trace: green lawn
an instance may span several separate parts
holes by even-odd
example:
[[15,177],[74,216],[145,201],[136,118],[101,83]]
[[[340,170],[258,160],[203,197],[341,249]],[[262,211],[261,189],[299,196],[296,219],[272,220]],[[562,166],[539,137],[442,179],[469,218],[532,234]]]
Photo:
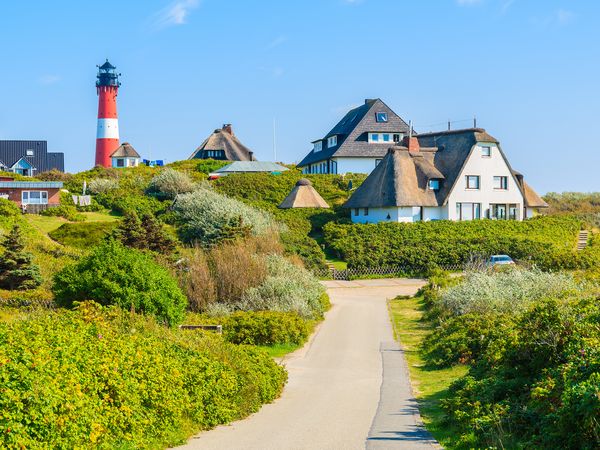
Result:
[[300,348],[303,344],[300,345],[296,344],[276,344],[271,346],[259,346],[259,348],[263,348],[274,358],[279,358],[284,356]]
[[424,366],[424,362],[420,355],[419,348],[431,325],[427,322],[422,320],[423,312],[423,300],[420,296],[406,299],[396,299],[389,302],[389,308],[394,327],[395,336],[402,346],[406,356],[414,392],[419,402],[421,416],[427,428],[445,449],[456,448],[456,435],[453,429],[443,422],[444,415],[439,403],[446,395],[448,386],[467,372],[467,367],[461,365],[446,369],[430,369]]
[[45,216],[34,214],[28,214],[24,216],[28,223],[43,233],[47,234],[55,230],[63,224],[68,222],[67,220],[61,217]]

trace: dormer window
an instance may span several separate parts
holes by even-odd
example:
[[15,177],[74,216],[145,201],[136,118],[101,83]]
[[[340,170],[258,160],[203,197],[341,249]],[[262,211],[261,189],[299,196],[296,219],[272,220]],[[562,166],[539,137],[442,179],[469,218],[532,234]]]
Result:
[[387,112],[377,112],[376,115],[376,122],[379,123],[387,123],[388,121],[388,116]]
[[327,142],[328,148],[329,148],[333,147],[337,145],[337,136],[334,135],[329,137]]
[[440,189],[440,180],[438,179],[430,179],[428,183],[428,186],[430,190],[437,191]]
[[314,144],[314,151],[317,152],[321,151],[322,149],[322,141],[316,141]]

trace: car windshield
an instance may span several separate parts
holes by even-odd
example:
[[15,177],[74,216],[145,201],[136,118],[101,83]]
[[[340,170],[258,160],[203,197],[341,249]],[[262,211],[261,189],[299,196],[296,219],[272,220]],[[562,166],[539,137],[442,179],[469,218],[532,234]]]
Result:
[[508,256],[504,255],[500,256],[496,256],[492,257],[492,260],[496,262],[509,262],[513,260]]

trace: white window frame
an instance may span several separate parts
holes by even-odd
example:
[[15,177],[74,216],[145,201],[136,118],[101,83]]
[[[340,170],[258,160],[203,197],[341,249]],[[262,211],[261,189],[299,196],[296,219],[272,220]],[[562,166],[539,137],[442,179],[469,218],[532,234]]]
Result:
[[506,176],[494,176],[493,179],[493,189],[498,190],[508,190],[508,177]]
[[479,148],[481,148],[481,153],[482,157],[487,158],[491,158],[492,154],[492,146],[488,145],[483,145]]
[[[380,111],[375,113],[376,122],[379,123],[388,123],[389,119],[389,116],[387,112],[383,111]],[[381,116],[383,120],[379,120],[380,118]]]
[[383,141],[380,141],[379,137],[381,133],[369,133],[368,140],[369,143],[379,143]]
[[318,142],[314,142],[314,152],[318,152],[322,150],[322,146],[323,142],[321,141],[316,141]]
[[[44,191],[38,190],[33,191],[29,190],[30,191],[21,191],[21,203],[26,205],[33,204],[48,204],[48,191]],[[31,193],[39,194],[39,202],[31,202]]]
[[[479,175],[467,175],[465,176],[466,188],[468,190],[480,190],[481,186],[481,180]],[[477,186],[475,187],[471,187],[470,182],[469,182],[471,178],[475,178],[477,181]]]
[[333,147],[337,145],[337,135],[335,135],[329,137],[327,143],[328,148],[329,148]]
[[382,142],[387,143],[391,142],[390,138],[390,134],[388,133],[383,133],[382,136]]

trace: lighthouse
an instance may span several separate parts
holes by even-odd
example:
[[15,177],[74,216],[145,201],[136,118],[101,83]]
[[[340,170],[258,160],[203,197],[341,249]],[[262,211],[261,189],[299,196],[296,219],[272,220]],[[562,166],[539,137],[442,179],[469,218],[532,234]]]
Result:
[[117,103],[116,101],[120,84],[119,79],[119,75],[116,71],[116,67],[111,65],[108,60],[98,68],[98,72],[96,84],[97,92],[99,98],[98,115],[96,144],[95,165],[99,165],[105,167],[111,167],[111,155],[119,146],[119,134],[117,110]]

